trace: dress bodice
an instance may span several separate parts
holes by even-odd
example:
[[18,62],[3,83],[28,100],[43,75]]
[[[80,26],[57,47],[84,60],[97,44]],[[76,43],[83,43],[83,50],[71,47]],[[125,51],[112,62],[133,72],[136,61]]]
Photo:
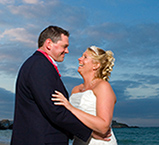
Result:
[[[96,97],[93,92],[92,90],[87,90],[84,92],[79,92],[71,95],[70,98],[70,103],[75,107],[83,111],[93,115],[96,115]],[[93,138],[90,138],[88,142],[84,142],[78,138],[75,137],[74,142],[73,144],[76,145],[117,145],[117,144],[113,131],[111,130],[112,137],[111,135],[110,139],[111,137],[111,141],[107,142],[108,141],[97,140]]]
[[96,97],[93,92],[92,90],[88,90],[84,92],[81,92],[74,94],[71,95],[70,100],[71,104],[75,107],[83,111],[93,115],[96,115]]

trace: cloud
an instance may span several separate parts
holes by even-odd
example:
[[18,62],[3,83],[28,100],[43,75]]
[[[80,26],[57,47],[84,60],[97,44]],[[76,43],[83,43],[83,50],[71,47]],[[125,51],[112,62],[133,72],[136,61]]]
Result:
[[32,49],[24,45],[24,42],[23,44],[19,43],[18,44],[17,46],[17,42],[15,42],[11,43],[2,45],[0,45],[1,54],[0,52],[0,73],[4,73],[8,75],[12,75],[14,78],[17,73],[19,69],[19,68],[22,64],[28,57],[29,56],[33,54],[33,52],[37,49],[33,48],[35,49],[32,48]]
[[67,89],[70,95],[71,95],[71,92],[74,87],[81,84],[83,81],[82,79],[78,78],[66,77],[62,77],[63,83],[64,81],[65,86]]
[[[158,28],[159,26],[156,22],[156,24],[138,24],[132,25],[132,26],[119,23],[106,22],[101,24],[95,25],[86,25],[82,30],[78,29],[73,31],[72,34],[76,39],[71,39],[71,46],[76,46],[73,50],[75,55],[77,55],[80,50],[84,51],[87,47],[91,45],[95,45],[100,47],[106,50],[112,50],[114,53],[118,64],[125,68],[130,68],[136,70],[136,68],[141,69],[145,69],[148,67],[152,69],[152,70],[158,67],[152,67],[154,66],[158,66],[158,57],[159,53],[157,49],[159,47],[159,43],[157,39],[159,36]],[[151,61],[153,63],[147,63]]]
[[126,90],[126,94],[124,95],[130,96],[129,99],[139,99],[150,98],[154,97],[155,98],[159,98],[158,94],[159,96],[159,94],[158,90],[156,88],[158,88],[159,90],[159,88],[157,85],[155,88],[154,84],[153,86],[151,85],[141,85],[141,86],[133,88],[127,88]]
[[0,36],[1,39],[5,37],[5,36],[11,40],[9,41],[16,41],[30,44],[34,44],[36,43],[32,40],[34,37],[34,35],[28,33],[25,28],[15,28],[13,29],[5,30]]
[[[159,67],[157,67],[159,63],[157,58],[158,54],[158,50],[159,44],[157,39],[159,36],[158,30],[159,25],[157,23],[137,24],[128,25],[128,24],[112,22],[90,23],[90,17],[91,17],[85,7],[79,7],[73,6],[67,7],[67,5],[61,1],[48,1],[44,3],[41,1],[37,3],[33,0],[34,4],[11,5],[8,7],[11,11],[10,15],[16,16],[17,19],[22,18],[23,22],[27,22],[27,26],[21,27],[17,27],[5,30],[0,35],[1,40],[8,39],[13,42],[14,41],[15,43],[9,43],[16,47],[19,51],[16,55],[24,54],[24,53],[29,54],[34,51],[33,46],[30,46],[31,50],[27,49],[29,48],[24,46],[29,44],[35,46],[36,41],[35,36],[37,36],[41,30],[40,26],[37,24],[41,23],[46,26],[45,24],[53,23],[57,23],[62,26],[69,29],[71,33],[70,40],[70,54],[68,54],[68,59],[63,63],[62,72],[68,72],[62,74],[69,76],[76,73],[76,66],[70,66],[71,60],[77,60],[89,45],[96,45],[106,50],[109,49],[113,51],[116,59],[115,66],[118,69],[114,69],[115,73],[121,74],[125,74],[125,72],[135,73],[136,69],[140,75],[142,71],[144,76],[151,71],[145,69],[150,68],[155,73],[157,72]],[[14,58],[10,54],[6,54],[2,56],[1,61],[4,57],[9,58]],[[15,45],[17,41],[17,45],[24,45],[23,50],[20,50],[22,47]],[[151,83],[157,82],[155,78],[152,80],[150,76]],[[23,60],[22,56],[18,64],[19,64],[24,60],[26,55]],[[30,24],[34,24],[34,26],[29,28]],[[63,8],[63,12],[58,10]],[[57,15],[52,16],[55,12]],[[26,1],[24,2],[28,3],[31,1]],[[32,23],[29,23],[31,19]],[[142,78],[143,82],[144,80],[143,76]],[[10,46],[7,53],[9,52]],[[43,10],[43,13],[40,11]],[[127,76],[128,79],[130,76]],[[23,24],[21,21],[21,25]],[[61,23],[65,22],[65,24]],[[14,54],[12,50],[11,52]],[[29,53],[26,51],[30,51]]]
[[128,79],[126,80],[117,80],[109,82],[111,83],[114,90],[116,94],[118,101],[126,100],[137,99],[151,98],[155,98],[157,99],[159,95],[159,83],[152,85],[151,83],[147,83],[145,78],[141,82],[140,79],[135,78],[132,82],[131,76],[126,78]]
[[14,95],[13,93],[2,88],[0,88],[0,119],[13,119],[14,102]]
[[[39,25],[39,23],[45,27],[50,24],[57,25],[64,27],[72,31],[75,29],[82,29],[87,23],[88,25],[88,19],[87,21],[88,15],[86,9],[81,7],[77,7],[69,5],[68,4],[61,1],[55,0],[51,1],[47,0],[43,1],[32,1],[28,0],[24,2],[28,3],[19,5],[17,4],[12,5],[8,5],[7,7],[10,12],[12,16],[16,17],[16,19],[20,19],[24,21],[23,22],[27,21],[27,23],[30,21],[35,24]],[[30,2],[34,2],[34,4],[29,4]]]
[[31,4],[36,4],[40,2],[40,0],[23,0],[24,3]]
[[[127,118],[125,117],[132,118],[140,118],[142,115],[142,118],[149,119],[150,119],[154,118],[159,119],[159,116],[157,114],[159,113],[159,109],[158,102],[159,104],[159,99],[155,99],[151,98],[153,99],[140,99],[128,100],[117,102],[115,109],[115,116],[120,116],[122,119],[122,117]],[[153,108],[152,106],[153,104]]]
[[0,3],[3,4],[12,4],[16,1],[14,0],[0,0]]
[[18,4],[10,5],[9,4],[8,8],[13,15],[24,18],[30,20],[34,21],[34,20],[34,18],[38,18],[35,21],[39,21],[39,22],[43,23],[42,20],[46,20],[46,19],[50,20],[54,17],[52,17],[52,13],[55,13],[57,10],[57,14],[53,16],[55,16],[56,17],[60,11],[58,10],[61,8],[60,1],[56,0],[51,1],[45,0],[46,1],[34,0],[24,0],[22,1],[26,3],[27,4],[16,5]]
[[133,87],[137,88],[142,84],[136,81],[128,80],[114,80],[116,81],[111,81],[110,83],[112,86],[113,90],[114,90],[117,97],[118,102],[119,101],[126,100],[130,98],[132,94],[127,92],[127,89],[130,88],[135,88]]
[[10,29],[6,29],[3,33],[0,34],[0,40],[4,43],[0,43],[0,51],[1,49],[0,58],[0,68],[1,72],[4,72],[8,74],[9,76],[10,74],[14,75],[16,74],[19,67],[25,59],[35,51],[36,45],[35,39],[35,35],[28,31],[30,31],[30,30],[23,28],[14,28]]

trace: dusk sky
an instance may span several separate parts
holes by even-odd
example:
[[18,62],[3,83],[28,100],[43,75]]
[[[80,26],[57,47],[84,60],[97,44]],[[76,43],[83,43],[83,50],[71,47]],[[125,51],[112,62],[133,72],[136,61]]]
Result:
[[25,60],[36,51],[38,36],[43,29],[50,25],[56,25],[62,27],[70,32],[70,44],[69,49],[70,53],[65,56],[64,62],[58,64],[62,79],[69,93],[70,93],[72,88],[83,81],[77,71],[78,65],[78,59],[86,49],[88,46],[95,45],[105,50],[109,50],[113,51],[115,59],[115,65],[110,79],[110,83],[117,97],[117,102],[115,106],[114,115],[113,119],[119,122],[125,123],[131,126],[159,126],[159,0],[93,0],[89,1],[83,0],[6,0],[0,0],[0,119],[13,119],[14,110],[15,88],[16,78],[20,67]]

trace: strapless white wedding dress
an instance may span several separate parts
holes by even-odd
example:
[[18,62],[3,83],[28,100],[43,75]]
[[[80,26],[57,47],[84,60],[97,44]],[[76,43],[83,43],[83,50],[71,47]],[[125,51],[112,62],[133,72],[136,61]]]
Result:
[[[88,91],[76,93],[71,95],[70,97],[70,101],[73,106],[81,110],[83,110],[83,111],[93,115],[96,115],[96,97],[93,92],[92,90],[86,90]],[[74,139],[73,145],[117,145],[117,143],[116,139],[112,130],[111,131],[112,136],[110,137],[111,141],[107,141],[97,140],[93,138],[90,138],[87,142],[83,142],[83,141],[76,137]]]

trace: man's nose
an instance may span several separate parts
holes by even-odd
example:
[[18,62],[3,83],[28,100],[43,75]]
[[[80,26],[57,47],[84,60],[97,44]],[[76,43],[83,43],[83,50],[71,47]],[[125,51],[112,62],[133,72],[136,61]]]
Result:
[[68,46],[65,50],[65,53],[69,53]]

